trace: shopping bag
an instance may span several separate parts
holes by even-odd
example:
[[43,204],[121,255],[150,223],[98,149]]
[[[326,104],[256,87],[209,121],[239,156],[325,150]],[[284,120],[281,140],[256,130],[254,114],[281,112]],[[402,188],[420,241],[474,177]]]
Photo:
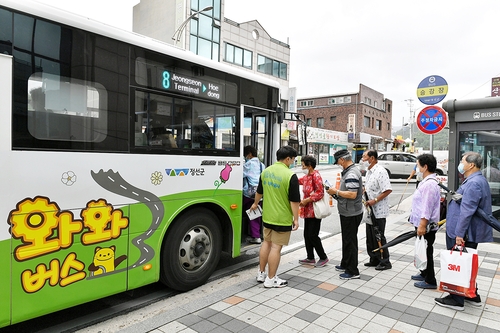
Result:
[[329,204],[328,193],[324,192],[323,198],[319,200],[314,202],[313,203],[315,218],[320,219],[324,218],[332,214],[331,208]]
[[427,240],[422,236],[417,236],[415,242],[415,246],[414,263],[415,267],[420,270],[425,270],[427,267],[427,256],[426,252],[427,246]]
[[371,209],[363,205],[363,217],[361,223],[365,223],[371,225],[373,224],[371,217]]
[[471,248],[467,248],[457,251],[460,248],[455,245],[454,250],[442,250],[440,253],[441,271],[439,290],[453,294],[472,298],[476,297],[476,279],[478,271],[478,259],[477,250]]

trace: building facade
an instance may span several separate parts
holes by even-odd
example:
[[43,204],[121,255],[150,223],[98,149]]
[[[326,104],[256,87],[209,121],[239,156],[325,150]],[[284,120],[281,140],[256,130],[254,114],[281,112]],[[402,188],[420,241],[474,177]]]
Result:
[[[381,151],[390,150],[392,143],[391,137],[392,119],[392,101],[388,99],[381,93],[360,83],[358,92],[348,93],[297,99],[297,112],[305,115],[308,126],[339,132],[347,133],[348,141],[351,145],[356,157],[356,162],[359,161],[362,152],[367,149],[376,149]],[[315,149],[314,145],[310,144],[309,150]],[[330,147],[334,147],[336,143],[332,142]]]
[[[274,79],[279,83],[283,109],[288,111],[290,54],[290,48],[288,44],[272,38],[257,20],[242,23],[238,23],[224,17],[224,0],[141,0],[133,9],[133,31],[140,34],[171,44],[207,58],[241,68],[241,69]],[[243,8],[248,4],[244,2],[236,2]]]

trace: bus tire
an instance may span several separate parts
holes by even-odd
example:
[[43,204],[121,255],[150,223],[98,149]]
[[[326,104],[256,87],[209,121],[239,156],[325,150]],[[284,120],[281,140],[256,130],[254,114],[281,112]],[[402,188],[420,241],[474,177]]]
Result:
[[179,291],[186,291],[197,287],[205,283],[211,275],[217,266],[219,261],[222,247],[222,233],[220,224],[215,214],[206,208],[197,208],[187,212],[183,215],[171,226],[172,230],[169,231],[162,247],[161,262],[161,281],[169,287]]

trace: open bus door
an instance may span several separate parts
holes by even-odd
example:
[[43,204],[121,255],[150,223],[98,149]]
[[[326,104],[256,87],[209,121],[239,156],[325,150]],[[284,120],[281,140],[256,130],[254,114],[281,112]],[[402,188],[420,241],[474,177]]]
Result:
[[276,111],[250,106],[242,106],[244,114],[243,142],[243,146],[251,145],[256,148],[260,160],[267,166],[271,165],[275,159],[275,153],[279,146],[279,125],[277,122],[277,115]]
[[[500,98],[487,98],[464,100],[450,100],[443,103],[443,107],[448,113],[450,130],[449,135],[448,187],[455,191],[464,180],[462,176],[457,173],[457,167],[464,153],[471,151],[479,153],[483,158],[482,172],[489,184],[491,192],[493,217],[500,218],[500,110]],[[495,242],[500,242],[500,233],[494,230],[493,234]]]
[[275,160],[277,151],[281,145],[282,136],[282,123],[285,122],[292,125],[287,128],[293,131],[290,135],[288,140],[290,145],[295,146],[299,155],[303,155],[307,154],[307,141],[305,115],[292,112],[280,112],[243,105],[244,114],[243,146],[250,145],[255,147],[262,162],[267,166],[271,165]]

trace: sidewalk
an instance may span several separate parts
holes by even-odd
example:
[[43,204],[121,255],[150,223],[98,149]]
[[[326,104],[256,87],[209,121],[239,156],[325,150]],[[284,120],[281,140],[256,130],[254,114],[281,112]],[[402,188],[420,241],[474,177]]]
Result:
[[[365,247],[365,226],[361,225],[358,233],[359,245],[359,267],[361,278],[357,280],[340,280],[334,266],[340,263],[341,251],[341,234],[322,240],[330,261],[326,267],[320,268],[299,265],[297,261],[305,256],[305,250],[301,248],[283,256],[278,272],[280,277],[288,280],[288,287],[276,289],[267,289],[255,281],[257,266],[234,275],[211,282],[190,292],[178,295],[145,308],[86,329],[80,332],[151,332],[156,333],[169,332],[335,332],[392,332],[499,332],[500,298],[500,243],[479,244],[479,261],[478,288],[483,302],[481,307],[470,306],[466,303],[464,312],[441,307],[434,303],[434,298],[444,294],[437,290],[425,290],[414,287],[410,276],[417,272],[413,265],[414,241],[409,240],[390,248],[392,269],[380,272],[362,265],[368,260]],[[392,211],[387,221],[386,236],[388,240],[413,228],[407,221],[411,204],[411,197],[401,203],[398,211]],[[436,276],[439,281],[439,251],[445,248],[445,232],[443,228],[437,234],[435,246],[435,258]]]

